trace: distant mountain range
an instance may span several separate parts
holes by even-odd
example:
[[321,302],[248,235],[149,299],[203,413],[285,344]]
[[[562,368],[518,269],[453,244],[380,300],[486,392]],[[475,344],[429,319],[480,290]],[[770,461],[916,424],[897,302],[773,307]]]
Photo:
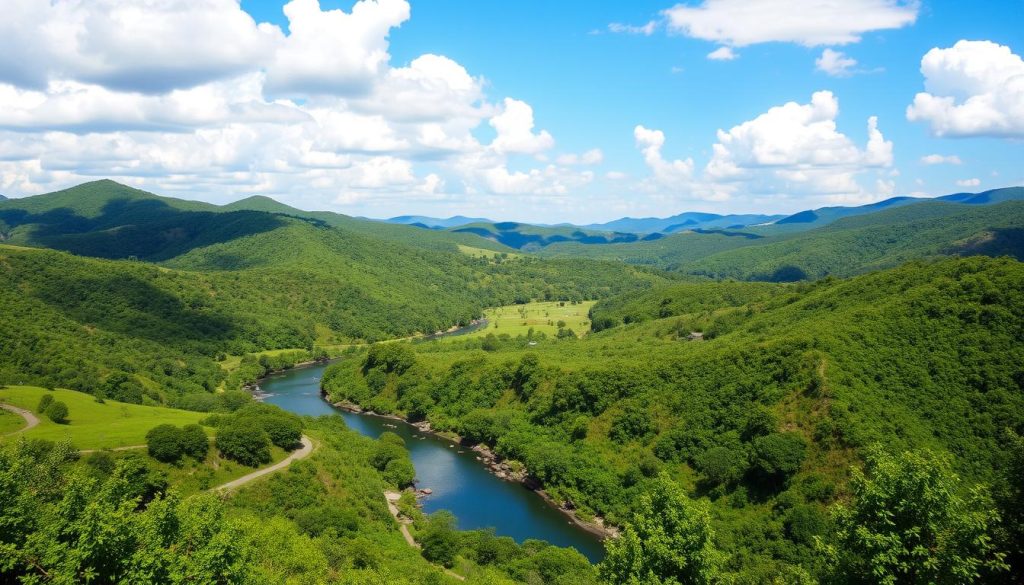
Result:
[[[473,233],[521,249],[524,245],[543,246],[553,243],[572,241],[583,243],[624,243],[656,239],[660,236],[687,231],[731,231],[757,227],[756,233],[788,233],[821,227],[842,218],[874,213],[886,209],[928,201],[942,201],[973,205],[982,205],[1024,199],[1024,187],[1011,187],[976,193],[957,193],[934,198],[900,196],[865,205],[848,207],[840,206],[804,210],[790,215],[778,214],[734,214],[724,215],[702,212],[686,212],[664,218],[635,218],[625,217],[607,222],[583,225],[564,223],[552,225],[509,222],[495,222],[489,219],[454,216],[446,219],[414,215],[400,216],[378,221],[437,230],[446,229],[463,233]],[[528,234],[521,229],[527,226],[531,228]]]
[[7,198],[1,194],[0,195],[0,201],[6,200]]
[[492,220],[484,218],[472,218],[459,215],[444,219],[425,216],[409,215],[404,215],[390,218],[382,221],[395,224],[410,225],[432,229],[443,229],[456,227],[476,223],[492,223]]

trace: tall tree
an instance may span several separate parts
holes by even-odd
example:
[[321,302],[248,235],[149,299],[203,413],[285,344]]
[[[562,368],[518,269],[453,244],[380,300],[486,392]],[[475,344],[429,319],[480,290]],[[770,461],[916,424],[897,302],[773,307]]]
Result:
[[868,452],[864,471],[854,468],[851,485],[854,499],[850,505],[838,505],[834,510],[835,533],[832,543],[825,545],[818,540],[832,567],[834,579],[838,582],[896,584],[941,583],[974,583],[995,572],[1005,570],[1004,554],[996,550],[991,535],[999,517],[985,488],[974,487],[963,497],[960,478],[954,473],[948,456],[924,450],[891,455],[875,447]]
[[599,568],[601,578],[610,583],[634,585],[672,585],[713,583],[720,572],[721,555],[714,546],[709,512],[706,504],[689,499],[681,487],[663,472],[654,482],[652,488],[639,497],[636,510],[620,538],[610,539],[606,543],[607,556]]

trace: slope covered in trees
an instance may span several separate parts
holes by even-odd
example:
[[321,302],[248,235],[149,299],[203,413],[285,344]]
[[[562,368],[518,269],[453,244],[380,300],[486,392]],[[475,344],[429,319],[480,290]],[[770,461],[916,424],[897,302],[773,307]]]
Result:
[[538,253],[546,257],[579,256],[654,266],[691,275],[748,280],[777,281],[811,280],[827,276],[847,276],[898,265],[909,260],[948,255],[979,255],[1024,257],[1024,237],[1019,226],[1024,222],[1024,201],[1008,201],[984,206],[942,202],[923,202],[837,220],[830,224],[807,231],[794,232],[771,228],[745,228],[741,231],[707,233],[689,232],[672,235],[655,241],[601,246],[586,246],[578,244],[554,244]]
[[[484,442],[504,457],[521,461],[557,500],[571,503],[584,516],[597,513],[616,523],[630,519],[638,499],[664,470],[692,496],[709,498],[718,546],[729,555],[723,569],[753,583],[796,567],[824,575],[813,539],[826,533],[827,507],[848,494],[848,471],[868,446],[878,444],[891,451],[925,448],[952,454],[955,468],[968,482],[999,483],[1009,428],[1019,433],[1024,425],[1024,344],[1024,265],[1009,259],[970,258],[909,265],[845,280],[827,280],[784,288],[721,285],[717,292],[695,299],[685,285],[594,308],[594,315],[641,314],[647,322],[612,327],[579,340],[496,339],[485,351],[482,340],[391,347],[332,366],[323,384],[334,398],[430,421],[433,427],[455,431],[470,442]],[[679,310],[666,318],[654,317],[664,298]],[[691,331],[702,331],[704,341],[687,341]]]

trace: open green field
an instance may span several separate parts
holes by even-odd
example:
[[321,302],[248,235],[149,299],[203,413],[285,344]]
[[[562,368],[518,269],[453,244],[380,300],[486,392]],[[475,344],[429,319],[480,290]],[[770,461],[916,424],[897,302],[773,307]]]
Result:
[[26,422],[20,415],[4,410],[0,410],[0,436],[6,435],[17,431],[26,426]]
[[53,390],[24,386],[8,386],[0,390],[0,401],[29,410],[34,412],[41,396],[45,393],[53,394],[54,400],[63,401],[69,408],[68,424],[57,424],[39,414],[40,425],[19,436],[56,441],[68,439],[79,449],[103,449],[145,444],[145,434],[156,425],[166,423],[179,426],[198,422],[205,414],[174,409],[122,403],[110,400],[103,404],[97,403],[92,395],[61,389]]
[[550,302],[534,302],[526,304],[502,306],[485,310],[484,315],[489,322],[487,327],[466,335],[450,338],[459,339],[485,336],[490,333],[497,335],[507,334],[513,337],[527,334],[531,328],[536,332],[552,336],[557,333],[559,321],[564,322],[566,327],[573,330],[577,335],[582,335],[589,330],[589,311],[596,301],[584,301],[577,303],[554,301]]

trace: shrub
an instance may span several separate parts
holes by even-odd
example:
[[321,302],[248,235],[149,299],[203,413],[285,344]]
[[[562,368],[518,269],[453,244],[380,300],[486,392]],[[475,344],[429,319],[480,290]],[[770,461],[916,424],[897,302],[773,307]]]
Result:
[[807,447],[806,442],[802,436],[796,433],[776,433],[759,437],[752,442],[753,448],[753,455],[752,462],[754,469],[768,478],[776,480],[784,479],[799,470],[805,456]]
[[696,465],[699,471],[703,473],[708,482],[713,485],[730,484],[740,479],[746,469],[746,459],[744,454],[741,450],[719,446],[707,450],[697,458]]
[[167,463],[178,461],[184,453],[184,434],[181,429],[170,424],[161,424],[151,429],[146,436],[148,452],[150,456],[159,461]]
[[199,461],[205,460],[209,450],[209,441],[207,436],[202,427],[196,424],[190,424],[182,427],[182,447],[183,453]]
[[422,545],[422,554],[426,559],[450,568],[453,564],[460,547],[460,533],[455,529],[456,521],[454,515],[447,511],[442,510],[429,517],[421,534],[420,541]]
[[401,447],[405,447],[405,441],[400,436],[393,432],[389,431],[383,431],[378,438],[379,441],[383,443],[393,444]]
[[215,445],[224,457],[252,467],[267,463],[271,460],[270,439],[261,427],[236,422],[221,428],[217,433]]
[[609,435],[611,439],[619,443],[624,443],[634,439],[641,439],[653,433],[654,429],[649,413],[644,409],[640,407],[633,407],[617,417],[612,423]]
[[388,462],[383,473],[385,480],[401,488],[411,485],[415,479],[415,470],[413,465],[407,457],[400,459],[394,459]]
[[373,453],[370,458],[371,465],[379,471],[383,471],[392,460],[399,460],[407,457],[406,451],[403,447],[387,442],[378,442]]
[[52,401],[47,407],[45,413],[52,421],[58,424],[66,424],[69,411],[67,405],[61,401]]
[[41,414],[45,413],[47,409],[54,399],[52,395],[48,393],[42,395],[37,406],[36,411]]
[[291,450],[300,445],[302,427],[300,422],[292,418],[285,416],[261,416],[256,419],[257,424],[261,427],[270,439],[273,444],[284,449]]

